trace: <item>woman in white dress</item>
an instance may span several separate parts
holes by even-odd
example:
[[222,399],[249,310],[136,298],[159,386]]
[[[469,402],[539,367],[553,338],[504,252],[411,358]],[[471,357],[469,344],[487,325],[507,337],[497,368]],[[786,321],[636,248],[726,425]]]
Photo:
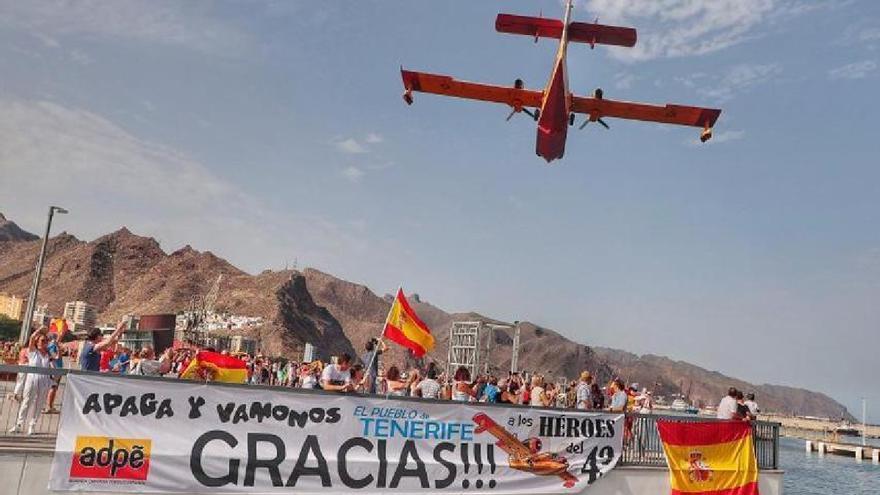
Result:
[[[52,382],[50,374],[29,373],[25,379],[21,402],[18,413],[16,422],[10,432],[14,433],[21,432],[26,419],[29,420],[27,434],[32,436],[35,432],[35,427]],[[43,328],[31,334],[28,344],[28,366],[42,368],[54,368],[48,350],[48,338]]]

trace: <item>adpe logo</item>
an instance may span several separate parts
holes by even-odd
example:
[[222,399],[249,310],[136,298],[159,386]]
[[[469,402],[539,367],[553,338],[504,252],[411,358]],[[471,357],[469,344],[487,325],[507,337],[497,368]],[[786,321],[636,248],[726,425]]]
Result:
[[70,478],[106,480],[124,480],[143,481],[147,479],[150,463],[151,439],[134,439],[97,436],[77,436],[70,472]]

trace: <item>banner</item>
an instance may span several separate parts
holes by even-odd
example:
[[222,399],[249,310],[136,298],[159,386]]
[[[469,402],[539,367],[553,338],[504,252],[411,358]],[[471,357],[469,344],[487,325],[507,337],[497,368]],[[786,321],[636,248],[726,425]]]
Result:
[[493,406],[452,402],[398,400],[288,389],[69,374],[63,405],[49,487],[53,491],[105,491],[135,493],[336,493],[353,490],[364,494],[433,492],[503,494],[577,493],[596,481],[613,468],[622,454],[623,415],[576,411]]

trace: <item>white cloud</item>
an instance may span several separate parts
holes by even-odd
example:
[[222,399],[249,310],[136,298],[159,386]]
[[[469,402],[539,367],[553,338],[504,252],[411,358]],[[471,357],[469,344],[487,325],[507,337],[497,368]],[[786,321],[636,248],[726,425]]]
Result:
[[821,8],[834,8],[836,4],[829,2],[816,3],[805,0],[585,0],[584,4],[590,18],[598,16],[601,23],[632,26],[638,29],[638,42],[634,48],[611,47],[612,54],[621,60],[632,61],[660,58],[707,54],[735,45],[758,36],[762,25],[783,18],[796,16]]
[[835,80],[847,79],[850,80],[860,79],[864,78],[876,70],[878,66],[877,63],[872,60],[866,60],[852,63],[829,70],[828,75],[830,79]]
[[0,26],[30,32],[48,46],[59,46],[58,38],[72,36],[121,38],[158,44],[182,46],[201,51],[229,55],[237,54],[247,43],[247,37],[239,30],[206,14],[211,5],[194,2],[157,2],[145,0],[86,0],[80,1],[42,0],[0,2]]
[[364,171],[354,166],[349,166],[342,170],[343,177],[352,182],[357,182],[365,175]]
[[334,144],[339,151],[351,154],[360,154],[369,153],[374,145],[384,142],[384,138],[380,134],[374,133],[370,133],[365,136],[363,140],[359,140],[351,137],[340,140],[336,140]]
[[347,153],[354,154],[358,154],[367,153],[368,149],[362,144],[353,138],[348,138],[341,141],[336,142],[335,147],[340,151]]
[[630,89],[638,78],[634,74],[622,72],[615,74],[614,79],[614,84],[615,88],[621,90],[626,89]]
[[71,210],[56,226],[90,238],[126,225],[134,232],[161,238],[167,250],[187,244],[213,250],[253,271],[273,265],[272,260],[285,260],[293,253],[311,264],[331,264],[365,247],[364,242],[338,226],[319,217],[295,215],[267,207],[263,199],[250,195],[236,184],[226,181],[208,167],[175,150],[139,139],[107,119],[88,111],[44,101],[0,100],[0,169],[3,173],[0,189],[4,213],[32,229],[42,224],[42,216],[49,199]]
[[698,93],[719,103],[729,101],[737,94],[748,90],[754,87],[771,81],[783,71],[779,64],[771,63],[769,64],[740,64],[731,67],[719,76],[710,75],[705,73],[696,73],[689,76],[677,78],[678,82],[690,88],[696,88]]

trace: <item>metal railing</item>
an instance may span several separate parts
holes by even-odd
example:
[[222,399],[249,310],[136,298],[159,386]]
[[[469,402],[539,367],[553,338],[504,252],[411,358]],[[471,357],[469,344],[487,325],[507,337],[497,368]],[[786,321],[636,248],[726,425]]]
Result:
[[[666,467],[666,460],[657,429],[657,420],[667,420],[689,422],[718,421],[710,418],[687,415],[628,414],[626,421],[631,434],[627,433],[625,437],[621,465],[655,467]],[[22,370],[31,373],[64,376],[72,370],[64,369],[30,368],[21,366],[0,365],[0,425],[3,429],[0,435],[19,435],[27,431],[27,424],[21,433],[9,433],[15,423],[21,403],[13,397],[17,376],[23,376]],[[758,467],[763,470],[778,469],[778,452],[780,423],[760,421],[751,422]],[[35,428],[35,434],[42,437],[54,437],[58,430],[60,414],[41,414]],[[59,385],[55,407],[60,410],[66,380],[62,378]],[[176,380],[172,378],[119,376],[120,379]],[[240,385],[212,383],[211,386],[254,387],[267,387],[260,385]],[[330,393],[321,391],[297,389],[297,393]],[[394,397],[397,400],[410,400],[423,401],[428,399]],[[497,406],[520,408],[525,406],[497,405]],[[495,404],[478,404],[482,406],[495,407]]]

